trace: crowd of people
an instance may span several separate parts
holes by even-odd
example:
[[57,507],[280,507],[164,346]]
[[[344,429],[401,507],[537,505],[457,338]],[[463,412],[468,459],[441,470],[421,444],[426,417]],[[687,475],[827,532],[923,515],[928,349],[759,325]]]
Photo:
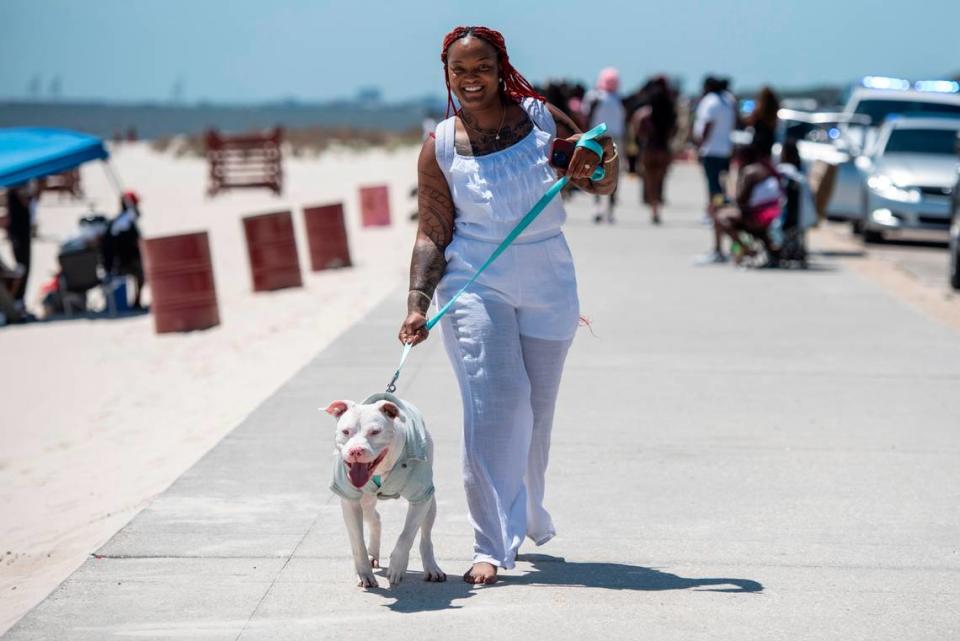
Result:
[[[605,68],[599,73],[594,88],[566,81],[550,81],[539,91],[585,130],[603,121],[625,157],[627,171],[642,178],[642,203],[649,208],[651,223],[660,225],[665,197],[665,183],[673,159],[693,149],[702,167],[707,188],[704,223],[712,229],[712,250],[697,260],[699,264],[734,262],[769,267],[781,266],[783,258],[806,265],[802,231],[817,220],[794,140],[782,140],[779,161],[771,156],[777,139],[778,97],[771,87],[763,87],[752,101],[750,113],[741,113],[741,102],[731,90],[729,79],[712,76],[705,77],[700,95],[691,101],[681,97],[676,85],[663,75],[651,77],[637,91],[623,96],[620,92],[620,76],[615,68]],[[613,223],[618,192],[613,192],[602,207],[600,197],[595,197],[597,208],[593,221]],[[738,129],[750,134],[750,143],[735,145],[732,134]]]

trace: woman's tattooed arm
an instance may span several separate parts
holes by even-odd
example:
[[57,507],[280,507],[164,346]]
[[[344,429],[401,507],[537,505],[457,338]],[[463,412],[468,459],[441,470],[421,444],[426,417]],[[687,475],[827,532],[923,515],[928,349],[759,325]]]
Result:
[[408,312],[418,312],[426,314],[435,289],[443,275],[446,265],[444,253],[453,236],[454,208],[447,182],[435,158],[435,142],[431,137],[423,145],[418,163],[418,199],[419,221],[417,236],[411,260],[410,273],[410,291],[407,296]]

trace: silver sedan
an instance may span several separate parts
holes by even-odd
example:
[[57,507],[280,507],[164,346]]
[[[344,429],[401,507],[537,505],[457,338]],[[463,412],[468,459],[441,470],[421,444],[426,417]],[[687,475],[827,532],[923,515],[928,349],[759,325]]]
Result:
[[930,230],[946,232],[950,226],[951,195],[957,174],[958,159],[956,148],[957,135],[960,130],[960,117],[898,117],[889,119],[880,130],[875,143],[867,154],[858,157],[855,164],[860,175],[861,195],[860,219],[865,242],[882,241],[885,235],[910,230]]

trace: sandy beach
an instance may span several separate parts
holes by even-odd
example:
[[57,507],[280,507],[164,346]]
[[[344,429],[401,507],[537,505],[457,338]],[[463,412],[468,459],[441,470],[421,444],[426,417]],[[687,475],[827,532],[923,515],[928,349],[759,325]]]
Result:
[[[8,327],[0,331],[0,384],[4,408],[0,455],[0,634],[51,591],[97,549],[320,350],[405,281],[415,226],[407,219],[415,204],[408,195],[416,179],[416,147],[359,152],[345,149],[285,160],[286,185],[282,198],[263,190],[231,191],[212,199],[206,198],[206,161],[154,151],[144,142],[113,149],[113,164],[125,186],[141,195],[141,231],[147,237],[202,230],[209,232],[222,325],[199,333],[156,335],[151,315],[109,319],[81,319]],[[240,219],[245,215],[293,209],[305,287],[254,295]],[[90,208],[113,217],[117,199],[99,162],[83,166],[84,201],[68,201],[49,194],[41,201],[28,301],[37,309],[39,286],[55,272],[57,244],[76,230],[77,219]],[[311,273],[300,206],[344,202],[354,268]],[[381,182],[390,185],[393,226],[362,229],[359,223],[357,187]],[[396,355],[384,354],[385,384]],[[397,324],[402,320],[403,300],[397,300]]]

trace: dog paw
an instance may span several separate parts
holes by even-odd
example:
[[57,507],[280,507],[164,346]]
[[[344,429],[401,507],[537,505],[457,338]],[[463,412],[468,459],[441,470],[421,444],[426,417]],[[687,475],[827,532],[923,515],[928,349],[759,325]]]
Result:
[[391,585],[397,585],[401,583],[407,570],[408,562],[408,557],[405,555],[401,555],[395,552],[390,558],[390,563],[387,572],[387,577]]
[[446,574],[435,564],[429,565],[425,563],[424,570],[424,580],[428,582],[445,582],[447,578]]
[[378,581],[372,572],[364,573],[358,574],[358,587],[365,588],[375,588],[379,587]]

